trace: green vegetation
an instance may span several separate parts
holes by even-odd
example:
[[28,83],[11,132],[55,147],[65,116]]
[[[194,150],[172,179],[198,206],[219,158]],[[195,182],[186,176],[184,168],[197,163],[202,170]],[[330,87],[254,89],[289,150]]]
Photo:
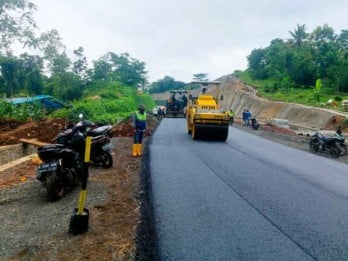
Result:
[[[73,122],[78,121],[78,116],[81,112],[84,116],[84,118],[101,124],[113,124],[123,119],[128,117],[135,112],[139,104],[145,104],[146,108],[151,108],[154,106],[154,102],[151,96],[147,94],[138,95],[135,91],[130,88],[115,88],[115,86],[110,86],[101,90],[101,95],[90,96],[78,101],[74,102],[72,109],[62,109],[51,114],[51,117],[65,118]],[[105,94],[109,94],[106,97]]]
[[167,91],[172,90],[184,89],[185,85],[185,83],[183,82],[177,81],[176,82],[174,78],[169,76],[165,76],[164,78],[154,82],[150,85],[149,93],[159,93]]
[[323,86],[320,91],[320,102],[318,102],[316,91],[314,87],[310,88],[286,88],[278,87],[277,82],[271,79],[263,80],[253,80],[247,71],[243,72],[239,71],[234,73],[245,83],[256,88],[260,96],[264,97],[270,100],[297,103],[312,106],[324,106],[325,103],[331,99],[336,102],[337,105],[335,109],[343,111],[341,103],[342,100],[348,100],[348,93],[337,93],[331,88]]
[[[306,33],[306,25],[298,25],[294,32],[290,32],[292,39],[284,40],[279,38],[272,40],[269,46],[265,48],[254,49],[248,57],[248,72],[252,80],[269,80],[273,83],[268,86],[270,92],[275,92],[279,89],[287,90],[293,88],[307,89],[315,86],[318,79],[321,79],[323,88],[332,89],[335,93],[348,92],[348,30],[342,30],[340,34],[335,34],[334,30],[326,24],[325,24],[314,29],[312,33]],[[318,99],[318,90],[320,89],[315,88]]]
[[151,95],[145,94],[140,94],[142,95],[137,95],[136,97],[136,101],[138,105],[140,104],[144,104],[148,111],[149,110],[150,110],[156,105]]
[[37,103],[28,103],[24,104],[21,106],[17,106],[11,103],[9,103],[5,101],[0,101],[0,119],[9,120],[15,120],[21,122],[27,121],[28,119],[39,120],[43,119],[44,118],[44,114],[40,107],[41,106]]
[[337,110],[342,110],[341,101],[348,99],[348,30],[342,30],[340,34],[336,34],[332,28],[325,24],[314,29],[312,33],[306,33],[306,25],[298,25],[293,32],[289,32],[292,39],[284,40],[279,38],[272,40],[269,46],[265,48],[254,49],[248,57],[248,68],[245,72],[237,71],[234,74],[239,77],[246,83],[257,88],[260,95],[272,100],[278,100],[288,102],[294,102],[314,106],[326,106],[327,101],[333,100],[333,105]]
[[[145,94],[138,95],[138,89],[143,89],[147,83],[147,73],[145,69],[145,63],[132,57],[127,53],[117,54],[109,52],[92,62],[92,66],[88,66],[83,47],[79,47],[73,51],[74,56],[72,60],[66,55],[66,48],[57,30],[52,30],[45,32],[39,32],[33,17],[33,13],[37,9],[36,5],[29,0],[2,0],[0,4],[0,22],[1,26],[0,35],[1,40],[0,47],[0,97],[19,97],[46,94],[74,105],[72,109],[63,109],[55,112],[49,117],[61,117],[76,121],[79,114],[83,113],[87,119],[101,123],[113,123],[128,116],[135,111],[139,103],[143,103],[150,109],[154,106],[154,102],[150,96]],[[45,116],[40,108],[40,104],[29,104],[15,105],[2,101],[0,105],[0,118],[23,121],[29,119],[41,119]],[[9,49],[15,43],[19,43],[31,50],[35,54],[23,53],[18,56],[13,55]]]
[[347,118],[345,119],[341,122],[341,126],[344,128],[348,128],[348,119]]

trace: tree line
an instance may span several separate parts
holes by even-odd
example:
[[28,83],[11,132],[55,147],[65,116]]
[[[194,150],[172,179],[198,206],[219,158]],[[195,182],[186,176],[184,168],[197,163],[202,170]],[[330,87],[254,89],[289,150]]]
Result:
[[[53,29],[47,32],[39,33],[36,23],[33,18],[33,14],[38,6],[27,0],[1,0],[0,6],[0,97],[11,97],[29,95],[49,94],[61,99],[69,101],[75,100],[81,98],[85,90],[92,89],[98,89],[112,82],[117,82],[121,85],[133,88],[144,87],[147,82],[147,72],[145,69],[145,63],[132,57],[127,53],[116,54],[110,51],[95,61],[89,66],[83,47],[78,47],[73,51],[74,57],[70,58],[66,52],[66,47],[63,43],[58,31]],[[17,56],[13,54],[11,47],[15,42],[32,51],[32,53],[25,52]]]
[[[198,88],[198,86],[192,85],[189,86],[188,84],[180,81],[176,81],[173,77],[169,76],[166,76],[162,78],[164,79],[160,79],[150,84],[149,88],[149,92],[152,93],[159,93],[168,91],[172,90],[176,90],[185,89],[189,87],[192,88]],[[208,74],[206,73],[195,73],[197,74],[193,74],[192,79],[195,81],[208,81]]]
[[348,92],[348,30],[342,30],[340,34],[335,34],[334,29],[326,24],[316,27],[311,33],[307,33],[306,25],[299,25],[298,23],[294,31],[289,31],[291,38],[286,40],[277,38],[271,41],[269,46],[265,48],[254,49],[247,58],[249,75],[255,80],[273,80],[274,84],[269,91],[275,91],[279,88],[313,88],[319,78],[325,87],[333,89],[336,92]]

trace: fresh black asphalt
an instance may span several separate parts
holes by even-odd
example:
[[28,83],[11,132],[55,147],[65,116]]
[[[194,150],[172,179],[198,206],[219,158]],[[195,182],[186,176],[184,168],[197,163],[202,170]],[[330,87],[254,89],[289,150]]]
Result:
[[155,132],[149,145],[150,162],[149,167],[154,220],[159,256],[161,260],[348,260],[348,165],[310,153],[293,149],[231,127],[227,142],[193,141],[186,131],[186,123],[184,119],[166,119],[162,120]]

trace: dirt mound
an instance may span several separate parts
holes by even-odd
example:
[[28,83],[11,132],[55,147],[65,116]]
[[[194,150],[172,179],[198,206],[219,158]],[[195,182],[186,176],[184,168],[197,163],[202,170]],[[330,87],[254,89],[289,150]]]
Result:
[[[130,117],[113,126],[112,131],[112,135],[115,137],[131,137],[134,135],[132,123],[132,118]],[[145,133],[146,136],[151,136],[154,129],[156,125],[157,127],[158,122],[157,118],[151,115],[149,115],[147,121],[147,129]]]
[[5,145],[17,144],[21,138],[33,139],[37,139],[43,142],[51,143],[53,138],[61,131],[64,130],[67,124],[67,121],[63,119],[49,119],[41,121],[21,123],[12,121],[8,122],[0,122],[1,129],[0,140],[0,146]]
[[[0,146],[6,145],[10,145],[19,143],[19,139],[23,138],[30,139],[36,139],[42,142],[51,143],[53,138],[57,136],[59,132],[65,130],[68,125],[68,121],[64,119],[47,119],[42,121],[21,123],[14,121],[4,121],[0,122]],[[133,135],[132,119],[128,118],[117,124],[113,126],[112,133],[114,137],[132,137]],[[154,127],[158,124],[158,120],[154,116],[149,115],[147,123],[148,127],[146,132],[146,136],[150,136]]]

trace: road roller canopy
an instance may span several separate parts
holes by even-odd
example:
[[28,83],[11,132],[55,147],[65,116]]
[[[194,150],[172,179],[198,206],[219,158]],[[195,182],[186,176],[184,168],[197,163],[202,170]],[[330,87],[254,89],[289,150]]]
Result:
[[191,85],[194,84],[198,84],[203,86],[216,85],[220,85],[221,83],[221,81],[193,81],[187,84]]
[[178,94],[182,95],[180,94],[186,94],[187,92],[187,90],[172,90],[171,89],[170,94],[175,94],[173,95]]

